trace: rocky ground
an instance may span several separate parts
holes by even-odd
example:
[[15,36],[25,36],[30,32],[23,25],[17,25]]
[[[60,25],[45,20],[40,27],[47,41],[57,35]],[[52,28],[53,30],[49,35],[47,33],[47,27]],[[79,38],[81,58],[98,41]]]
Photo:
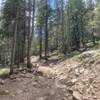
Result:
[[50,57],[48,63],[44,64],[46,63],[43,61],[38,61],[38,57],[32,57],[31,60],[32,58],[33,69],[30,71],[20,68],[20,72],[17,73],[17,72],[12,76],[9,78],[4,79],[0,79],[0,100],[100,100],[100,50],[90,50],[92,51],[87,51],[77,56],[67,59],[56,56],[54,56]]

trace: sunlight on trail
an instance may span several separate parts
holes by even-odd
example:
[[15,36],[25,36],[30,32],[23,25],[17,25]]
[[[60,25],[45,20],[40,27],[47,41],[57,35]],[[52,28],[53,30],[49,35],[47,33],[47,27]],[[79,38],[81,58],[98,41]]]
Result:
[[10,69],[8,68],[0,68],[0,76],[4,74],[8,74],[10,71]]

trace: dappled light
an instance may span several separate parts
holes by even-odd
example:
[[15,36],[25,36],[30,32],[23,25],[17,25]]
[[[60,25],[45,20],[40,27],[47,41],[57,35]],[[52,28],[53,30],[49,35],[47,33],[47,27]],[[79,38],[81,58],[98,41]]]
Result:
[[0,0],[0,100],[100,100],[100,0]]

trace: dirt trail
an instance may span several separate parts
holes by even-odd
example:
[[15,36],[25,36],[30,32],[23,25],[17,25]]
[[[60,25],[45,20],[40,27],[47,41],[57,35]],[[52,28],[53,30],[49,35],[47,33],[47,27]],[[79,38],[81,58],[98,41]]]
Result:
[[43,61],[38,61],[38,57],[33,57],[31,58],[33,66],[33,68],[31,72],[29,72],[26,70],[24,70],[14,75],[10,78],[4,80],[0,80],[0,100],[100,100],[100,60],[99,56],[100,52],[99,50],[95,51],[91,51],[85,52],[78,56],[79,59],[81,59],[81,62],[72,58],[68,59],[63,59],[60,57],[56,56],[50,57],[48,63],[46,63],[42,60]]
[[48,78],[43,76],[36,76],[31,73],[24,73],[26,74],[19,73],[16,78],[12,79],[8,79],[4,80],[4,84],[0,85],[0,100],[67,100],[65,99],[67,95],[66,94],[66,87],[62,85],[59,86],[59,83],[53,79]]
[[[60,76],[60,71],[59,69],[59,75],[58,73],[56,69],[54,68],[56,68],[54,63],[52,62],[51,61],[49,65],[47,64],[42,63],[44,62],[35,62],[37,61],[37,57],[35,57],[32,59],[34,63],[32,64],[35,64],[35,68],[33,68],[33,70],[35,69],[35,71],[28,72],[27,70],[22,70],[24,71],[17,73],[19,74],[15,74],[10,78],[3,80],[3,83],[1,79],[0,81],[0,100],[71,100],[72,98],[71,99],[70,94],[68,90],[67,92],[67,86],[65,84],[59,83],[61,82],[57,79],[58,75]],[[38,68],[36,67],[37,63],[39,67]],[[44,74],[41,74],[42,73]]]
[[[40,62],[39,66],[40,66],[38,69],[43,72],[43,73],[49,77],[55,77],[53,78],[57,81],[59,81],[59,83],[64,85],[68,88],[66,88],[66,92],[70,91],[71,96],[70,97],[74,98],[72,99],[68,99],[68,98],[65,100],[75,100],[73,99],[78,100],[100,100],[100,50],[92,50],[84,52],[82,54],[78,55],[78,57],[79,61],[72,58],[65,60],[64,60],[60,62],[56,62],[56,64],[52,62],[53,63],[49,63],[49,66],[44,67]],[[54,58],[56,58],[55,56]]]

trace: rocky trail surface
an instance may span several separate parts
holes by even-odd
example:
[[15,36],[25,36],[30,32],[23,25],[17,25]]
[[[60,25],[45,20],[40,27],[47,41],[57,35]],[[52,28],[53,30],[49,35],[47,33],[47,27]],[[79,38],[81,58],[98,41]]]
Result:
[[70,58],[68,59],[62,58],[58,56],[54,56],[50,57],[48,63],[46,63],[42,60],[43,61],[38,61],[38,57],[32,57],[31,60],[33,67],[31,71],[22,68],[21,67],[20,72],[16,73],[9,78],[4,79],[0,79],[0,100],[100,100],[100,50],[90,50],[92,51],[87,51],[75,57]]

